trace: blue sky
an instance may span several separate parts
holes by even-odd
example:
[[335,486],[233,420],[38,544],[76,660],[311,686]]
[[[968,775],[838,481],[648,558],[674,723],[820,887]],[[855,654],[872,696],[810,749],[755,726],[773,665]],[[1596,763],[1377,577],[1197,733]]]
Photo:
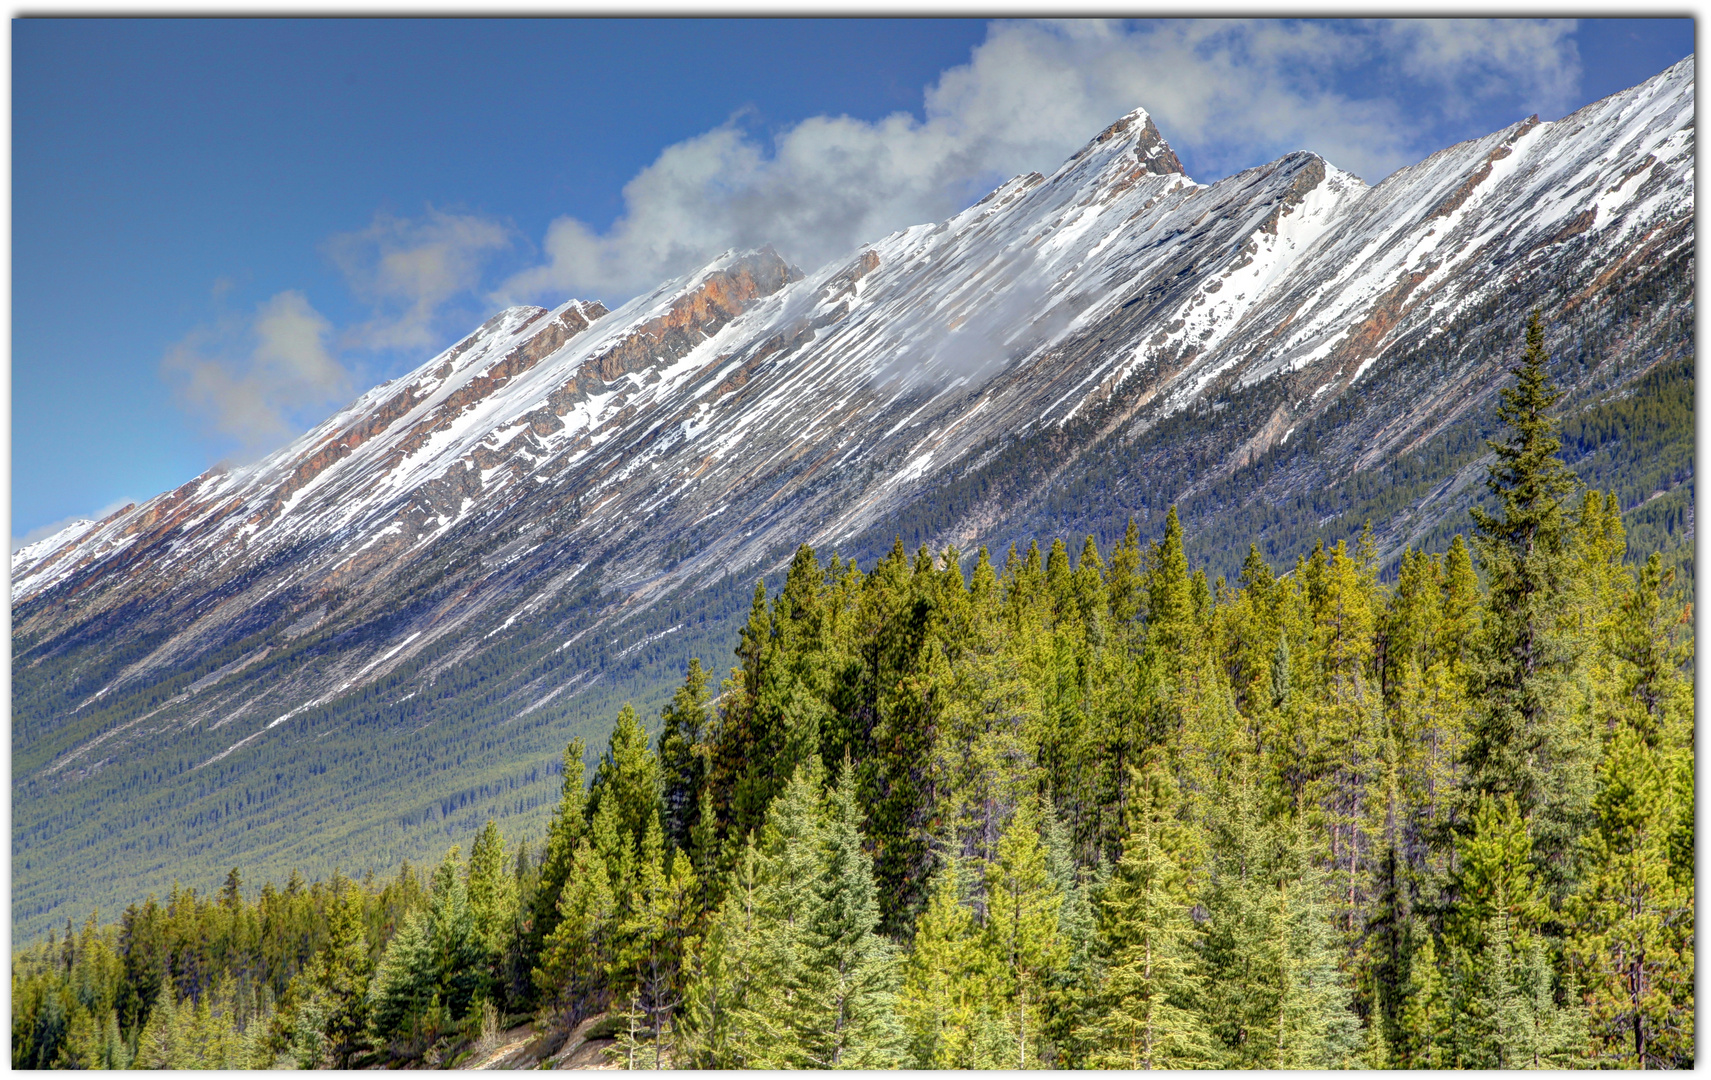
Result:
[[590,297],[613,303],[728,248],[769,242],[807,268],[903,225],[944,218],[1013,173],[1051,169],[1122,112],[1146,106],[1195,179],[1209,181],[1297,149],[1314,150],[1371,182],[1448,144],[1487,133],[1536,112],[1548,120],[1647,78],[1692,52],[1690,19],[1394,23],[1195,21],[1048,24],[965,20],[191,20],[20,20],[13,23],[12,537],[174,488],[220,459],[244,460],[281,444],[371,384],[411,369],[507,303]]

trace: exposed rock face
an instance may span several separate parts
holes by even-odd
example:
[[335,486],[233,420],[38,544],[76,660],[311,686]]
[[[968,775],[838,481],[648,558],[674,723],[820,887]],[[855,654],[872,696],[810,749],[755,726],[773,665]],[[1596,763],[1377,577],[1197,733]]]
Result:
[[[164,753],[184,762],[163,798],[180,814],[333,731],[374,722],[362,694],[400,700],[528,641],[563,641],[469,697],[414,698],[411,726],[463,708],[517,726],[477,754],[494,776],[555,755],[583,716],[572,702],[633,650],[723,643],[728,628],[696,621],[697,591],[778,567],[798,541],[863,554],[950,478],[980,487],[926,528],[932,544],[1001,543],[1039,524],[1042,501],[1099,453],[1144,477],[1152,462],[1206,441],[1183,495],[1221,481],[1364,400],[1380,412],[1345,428],[1337,468],[1365,469],[1417,445],[1485,402],[1503,367],[1472,323],[1515,319],[1545,297],[1573,312],[1693,248],[1693,61],[1552,124],[1533,119],[1440,152],[1373,187],[1304,152],[1208,185],[1194,183],[1144,111],[1119,119],[1053,174],[1018,176],[949,221],[905,229],[806,276],[770,249],[726,257],[609,312],[593,301],[508,309],[407,377],[376,388],[283,450],[249,467],[208,473],[173,491],[19,553],[13,568],[14,663],[31,674],[13,736],[15,847],[42,849],[15,878],[28,918],[64,917],[55,872],[98,883],[88,896],[116,897],[122,880],[99,869],[127,834],[96,815],[49,825],[56,794],[112,774],[111,800],[139,798],[120,782]],[[262,868],[306,850],[244,828],[242,808],[198,826],[198,842]],[[1396,367],[1424,349],[1447,357],[1429,380]],[[671,681],[678,653],[660,652],[642,680]],[[426,801],[454,781],[410,772]],[[353,853],[374,837],[358,832],[337,840]],[[270,820],[307,821],[290,802]],[[1425,517],[1384,534],[1400,544]]]

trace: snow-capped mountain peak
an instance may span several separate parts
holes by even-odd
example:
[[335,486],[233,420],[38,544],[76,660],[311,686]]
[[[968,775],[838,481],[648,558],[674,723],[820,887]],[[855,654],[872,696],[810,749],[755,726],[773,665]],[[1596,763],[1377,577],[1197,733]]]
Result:
[[[375,388],[289,445],[251,466],[212,470],[167,493],[21,549],[13,558],[14,631],[41,642],[88,627],[155,627],[160,637],[115,680],[146,680],[262,626],[408,620],[409,633],[354,637],[337,662],[225,704],[231,752],[263,745],[276,717],[385,677],[419,656],[476,656],[598,576],[604,632],[731,573],[775,569],[797,543],[848,550],[923,504],[951,507],[931,518],[934,545],[981,543],[1095,445],[1140,455],[1166,423],[1188,414],[1242,431],[1237,448],[1202,463],[1194,484],[1213,484],[1269,453],[1402,357],[1430,346],[1459,357],[1472,324],[1557,289],[1565,311],[1600,303],[1600,286],[1681,258],[1693,249],[1693,83],[1691,61],[1551,124],[1532,119],[1439,152],[1373,186],[1304,151],[1205,185],[1191,179],[1143,108],[1113,122],[1052,174],[1016,176],[947,221],[902,229],[806,275],[771,249],[727,253],[610,311],[594,301],[508,308],[409,374]],[[1438,380],[1389,381],[1394,417],[1355,454],[1367,466],[1464,412],[1501,374],[1479,354]],[[1021,445],[1054,447],[1050,466],[1003,456]],[[1231,395],[1258,387],[1256,413],[1223,414]],[[990,479],[997,495],[944,495],[948,483],[980,492]]]

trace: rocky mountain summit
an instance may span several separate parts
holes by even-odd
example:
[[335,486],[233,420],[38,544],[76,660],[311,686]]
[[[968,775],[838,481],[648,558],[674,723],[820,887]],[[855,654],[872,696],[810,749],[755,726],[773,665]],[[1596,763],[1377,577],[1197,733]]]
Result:
[[601,738],[617,701],[653,701],[693,653],[722,666],[756,578],[780,571],[799,542],[867,560],[899,538],[938,551],[1096,533],[1108,544],[1131,515],[1150,534],[1179,502],[1204,558],[1231,573],[1253,538],[1275,562],[1372,521],[1387,555],[1446,538],[1478,491],[1479,428],[1528,308],[1543,307],[1568,408],[1591,408],[1692,349],[1694,88],[1692,60],[1553,123],[1534,118],[1442,151],[1372,186],[1305,152],[1206,185],[1192,181],[1144,110],[1120,118],[1050,176],[1019,175],[948,221],[905,229],[807,274],[771,249],[732,253],[612,310],[590,301],[508,309],[407,376],[377,387],[285,448],[249,466],[212,470],[176,489],[13,554],[14,919],[19,930],[225,873],[387,865],[440,852],[491,814],[511,833],[536,831],[557,791],[551,769],[570,734]]

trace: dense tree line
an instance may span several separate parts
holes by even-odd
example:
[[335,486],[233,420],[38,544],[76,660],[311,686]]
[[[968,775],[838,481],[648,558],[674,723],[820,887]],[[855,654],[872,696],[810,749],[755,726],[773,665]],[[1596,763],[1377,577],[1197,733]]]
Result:
[[1685,610],[1659,557],[1630,566],[1617,499],[1581,487],[1562,463],[1536,317],[1514,388],[1503,391],[1487,511],[1442,554],[1406,553],[1394,584],[1381,584],[1370,532],[1275,570],[1253,549],[1235,583],[1191,569],[1174,510],[1158,543],[1035,547],[994,560],[896,548],[869,570],[801,548],[776,595],[758,586],[731,673],[719,686],[693,661],[653,740],[626,706],[587,784],[580,740],[567,749],[561,801],[541,850],[510,852],[493,823],[426,876],[265,889],[247,903],[235,872],[218,898],[178,892],[14,958],[14,1066],[443,1063],[510,1016],[559,1034],[600,1013],[618,1019],[616,1052],[629,1067],[1235,1068],[1685,1066],[1693,1063],[1693,714]]

